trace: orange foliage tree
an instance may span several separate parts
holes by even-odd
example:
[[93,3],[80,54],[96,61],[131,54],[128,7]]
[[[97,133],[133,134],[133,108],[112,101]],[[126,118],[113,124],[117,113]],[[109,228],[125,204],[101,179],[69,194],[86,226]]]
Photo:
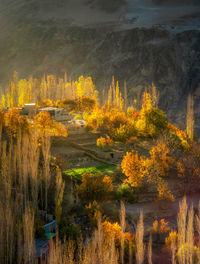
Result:
[[[173,200],[173,196],[170,192],[167,185],[160,177],[165,175],[167,170],[169,169],[169,165],[173,160],[168,156],[168,152],[169,152],[167,147],[163,145],[157,145],[150,150],[150,158],[145,157],[143,156],[139,156],[137,152],[132,151],[127,153],[123,158],[121,165],[122,171],[127,178],[125,181],[132,187],[138,187],[147,186],[151,184],[157,185],[158,189],[158,198],[164,198],[168,199]],[[164,194],[163,192],[164,189]]]
[[120,141],[125,141],[131,137],[136,135],[136,131],[133,120],[129,119],[124,112],[121,111],[112,105],[104,105],[103,107],[99,108],[95,108],[93,112],[89,115],[84,115],[84,119],[86,120],[87,124],[87,126],[91,128],[95,131],[99,131],[103,133],[107,133],[112,139]]
[[153,223],[153,228],[154,232],[162,233],[166,233],[170,231],[171,230],[168,224],[169,223],[164,220],[166,219],[161,219],[160,221],[160,225],[159,222],[158,220],[155,220]]
[[60,123],[56,122],[57,121],[52,120],[50,114],[47,112],[40,112],[39,114],[35,116],[34,120],[34,124],[38,131],[41,135],[58,136],[62,136],[67,137],[67,131],[65,127]]
[[106,146],[107,142],[106,143],[106,138],[102,137],[101,137],[97,139],[97,143],[96,143],[98,147],[104,148]]
[[[119,247],[121,246],[122,233],[122,229],[118,222],[112,223],[108,221],[104,221],[102,224],[103,233],[106,240],[110,239],[113,235],[115,239],[116,246]],[[132,234],[128,232],[125,232],[124,235],[124,242],[126,247],[128,243],[129,244],[135,249],[135,235]]]
[[98,147],[102,147],[103,149],[106,145],[111,146],[115,145],[114,144],[113,140],[108,136],[106,138],[102,137],[101,137],[97,139],[97,143],[96,143]]
[[162,180],[161,179],[158,183],[158,188],[157,186],[158,194],[158,200],[165,200],[172,201],[172,203],[175,199],[169,188],[167,183]]
[[169,165],[174,163],[174,159],[170,156],[169,155],[170,151],[168,147],[164,144],[157,144],[156,146],[152,147],[152,148],[149,153],[150,153],[151,159],[158,163],[160,166],[160,167],[162,170],[161,176],[165,176],[165,174],[169,169]]
[[26,118],[20,115],[20,110],[19,110],[15,108],[11,108],[13,109],[10,109],[5,113],[4,117],[6,130],[9,136],[13,136],[15,137],[20,130],[23,133],[28,131],[29,126]]
[[139,187],[143,185],[143,181],[144,177],[143,173],[141,173],[141,169],[143,166],[143,158],[140,158],[137,152],[128,152],[124,157],[121,164],[122,170],[122,171],[128,179],[126,181],[133,187]]
[[128,152],[124,157],[121,164],[122,171],[125,175],[128,178],[124,181],[131,185],[131,187],[139,187],[146,186],[153,183],[156,184],[158,181],[158,179],[161,175],[161,170],[160,165],[153,160],[149,158],[147,158],[143,156],[139,156],[137,152]]

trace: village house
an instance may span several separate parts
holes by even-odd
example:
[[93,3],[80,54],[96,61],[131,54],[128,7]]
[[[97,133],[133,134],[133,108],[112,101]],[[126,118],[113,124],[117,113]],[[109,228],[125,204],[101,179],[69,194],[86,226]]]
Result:
[[38,112],[49,112],[51,116],[52,119],[58,122],[60,122],[64,124],[65,124],[72,120],[73,119],[73,115],[69,114],[70,113],[66,110],[61,108],[51,107],[43,107],[45,108],[40,108],[39,107]]

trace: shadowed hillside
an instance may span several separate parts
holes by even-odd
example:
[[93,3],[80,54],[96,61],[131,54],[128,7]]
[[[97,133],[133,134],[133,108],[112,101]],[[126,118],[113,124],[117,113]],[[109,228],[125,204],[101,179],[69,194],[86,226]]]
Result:
[[[198,107],[200,92],[199,60],[200,56],[200,32],[199,7],[180,7],[180,1],[176,1],[179,5],[165,8],[164,1],[155,7],[150,0],[134,1],[119,1],[96,1],[68,0],[52,1],[48,0],[42,1],[33,0],[29,1],[6,1],[0,0],[0,19],[1,25],[0,34],[1,38],[0,45],[0,83],[4,88],[15,70],[19,71],[19,77],[40,76],[44,73],[62,75],[65,71],[74,78],[82,74],[92,76],[98,89],[102,90],[110,85],[112,74],[119,80],[121,89],[125,80],[127,81],[129,99],[136,96],[139,100],[145,87],[154,82],[160,93],[160,106],[169,113],[173,120],[183,127],[185,120],[184,107],[188,93],[192,91],[196,97],[195,102],[196,116],[199,120]],[[171,108],[176,109],[175,114],[170,112]]]

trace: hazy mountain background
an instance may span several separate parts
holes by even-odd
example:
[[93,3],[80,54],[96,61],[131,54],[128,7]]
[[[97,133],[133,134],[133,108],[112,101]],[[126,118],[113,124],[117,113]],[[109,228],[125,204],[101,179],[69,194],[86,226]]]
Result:
[[82,74],[92,76],[98,89],[101,90],[109,85],[112,75],[118,79],[123,90],[123,81],[127,81],[129,98],[135,97],[139,99],[146,86],[154,82],[160,93],[160,107],[167,111],[171,119],[177,124],[184,128],[186,103],[188,93],[192,92],[195,96],[195,119],[197,128],[200,121],[199,105],[200,101],[200,2],[195,0],[60,0],[0,0],[0,83],[3,88],[16,69],[21,77],[40,76],[45,72],[60,75],[66,72],[74,78]]

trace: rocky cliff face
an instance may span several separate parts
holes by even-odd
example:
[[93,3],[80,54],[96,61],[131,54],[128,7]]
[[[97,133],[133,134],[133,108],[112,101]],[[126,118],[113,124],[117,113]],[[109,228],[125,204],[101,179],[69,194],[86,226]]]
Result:
[[88,71],[97,78],[97,83],[101,83],[101,79],[108,79],[112,74],[123,83],[123,80],[127,80],[129,96],[132,97],[141,98],[141,94],[147,86],[154,82],[160,93],[160,107],[170,113],[173,121],[177,120],[180,125],[183,121],[186,108],[186,101],[188,93],[194,93],[196,100],[196,107],[198,102],[200,94],[200,31],[186,31],[181,33],[171,34],[168,31],[154,28],[148,29],[134,29],[127,31],[117,32],[109,34],[95,52],[92,57],[88,57],[84,64],[82,69],[84,69],[84,65],[91,65]]
[[[185,115],[187,95],[191,92],[195,95],[196,123],[198,128],[198,119],[200,119],[199,105],[200,97],[200,33],[197,21],[199,17],[196,8],[196,13],[177,17],[176,21],[158,24],[156,19],[153,26],[135,26],[135,18],[124,14],[117,11],[113,14],[98,12],[94,14],[102,19],[102,14],[105,14],[105,23],[101,22],[78,25],[77,14],[74,14],[74,20],[64,16],[63,5],[67,3],[72,10],[77,10],[72,1],[60,1],[61,9],[58,5],[53,19],[46,10],[52,10],[51,4],[47,9],[40,8],[37,1],[19,1],[21,8],[15,9],[13,0],[8,7],[1,9],[0,20],[2,26],[0,30],[0,81],[3,86],[16,69],[21,77],[28,77],[29,75],[40,76],[43,72],[61,75],[66,71],[75,78],[81,74],[92,75],[99,90],[110,84],[112,75],[119,79],[122,88],[125,80],[127,81],[129,98],[135,98],[139,101],[146,86],[154,82],[160,93],[160,107],[166,110],[172,121],[184,128],[185,124]],[[87,1],[88,12],[93,12],[98,5],[98,1]],[[142,12],[146,12],[144,6]]]
[[198,5],[200,5],[199,1],[197,0],[153,0],[153,3],[161,5],[178,5],[176,4],[182,5],[184,4],[189,5],[193,4]]

